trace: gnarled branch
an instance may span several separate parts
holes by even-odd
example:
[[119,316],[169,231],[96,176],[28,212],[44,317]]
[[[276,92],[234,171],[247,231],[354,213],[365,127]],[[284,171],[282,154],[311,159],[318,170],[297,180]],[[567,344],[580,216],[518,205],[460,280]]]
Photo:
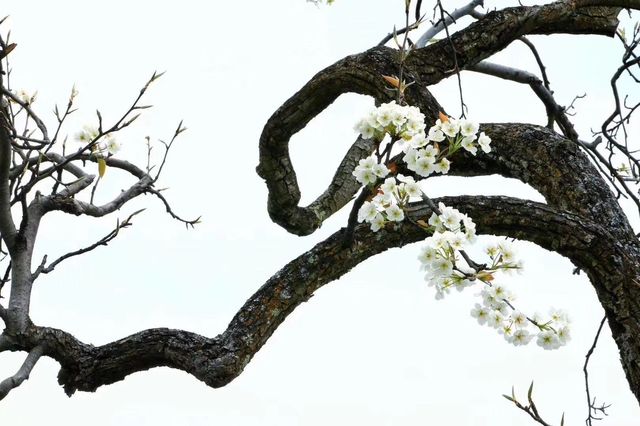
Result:
[[[93,391],[99,387],[121,380],[129,374],[159,366],[167,366],[183,370],[214,387],[223,386],[236,377],[277,328],[296,307],[310,298],[317,289],[341,276],[366,259],[392,247],[398,247],[421,240],[426,236],[423,230],[409,223],[404,223],[396,229],[386,229],[374,234],[364,224],[356,228],[354,244],[351,248],[344,248],[342,230],[336,233],[287,265],[266,282],[245,304],[235,316],[225,332],[212,339],[180,330],[158,329],[146,330],[115,342],[96,347],[81,342],[66,332],[50,328],[33,326],[25,333],[12,337],[23,351],[42,344],[46,349],[44,354],[57,360],[61,365],[59,380],[69,395],[77,390]],[[590,273],[594,274],[610,256],[616,255],[617,250],[613,237],[602,227],[573,214],[564,213],[542,204],[505,197],[447,197],[438,200],[455,207],[468,214],[477,222],[479,232],[505,235],[529,240],[567,256]],[[432,210],[424,204],[415,204],[409,213],[418,219],[428,216]]]

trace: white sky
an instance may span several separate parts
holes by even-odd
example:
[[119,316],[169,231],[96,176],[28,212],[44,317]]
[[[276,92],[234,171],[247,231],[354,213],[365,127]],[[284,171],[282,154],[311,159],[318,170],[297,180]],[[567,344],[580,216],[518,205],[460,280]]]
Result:
[[[168,71],[152,90],[147,101],[157,106],[118,138],[125,146],[120,156],[143,163],[145,135],[168,139],[181,118],[189,129],[175,146],[161,184],[177,212],[186,216],[203,216],[203,223],[190,232],[164,214],[160,203],[149,197],[127,205],[117,216],[122,218],[144,205],[150,207],[108,247],[63,263],[54,273],[37,280],[31,314],[37,324],[63,328],[86,342],[102,344],[148,327],[182,328],[212,336],[221,332],[238,308],[274,272],[346,223],[346,210],[329,219],[316,234],[301,239],[270,223],[266,210],[266,187],[256,173],[259,133],[270,114],[316,72],[349,54],[366,50],[402,21],[402,1],[338,0],[333,7],[316,8],[303,0],[224,2],[111,1],[105,2],[4,0],[2,14],[12,15],[2,30],[10,29],[18,47],[12,54],[14,89],[39,90],[38,110],[53,127],[52,104],[64,103],[73,82],[80,91],[78,111],[67,130],[71,133],[94,120],[97,107],[108,122],[117,118],[154,70]],[[57,384],[58,365],[50,359],[40,360],[29,381],[11,393],[0,405],[0,422],[24,426],[37,424],[148,425],[167,424],[284,425],[365,424],[369,425],[482,424],[500,425],[533,424],[500,396],[514,386],[522,399],[531,380],[535,380],[536,403],[549,422],[557,422],[565,410],[568,424],[582,424],[586,411],[581,365],[603,313],[585,276],[573,276],[570,262],[524,242],[517,247],[528,268],[524,275],[503,278],[518,295],[523,310],[545,312],[551,306],[567,308],[574,320],[573,341],[562,350],[547,352],[534,345],[514,349],[492,330],[478,326],[468,313],[475,301],[472,290],[437,302],[421,276],[416,259],[418,245],[390,251],[366,262],[341,279],[325,287],[287,319],[239,378],[223,389],[213,390],[185,373],[162,368],[129,376],[125,381],[68,399]],[[578,102],[577,128],[586,139],[611,108],[607,82],[620,53],[614,41],[596,37],[534,37],[547,64],[553,87],[561,104],[587,91],[588,97]],[[325,187],[354,136],[353,123],[372,106],[370,99],[345,95],[293,139],[291,150],[303,193],[303,203],[313,200]],[[481,121],[544,121],[544,110],[527,88],[467,73],[462,78],[471,117]],[[606,328],[591,363],[592,393],[612,405],[606,424],[636,425],[640,412],[624,378],[615,346]],[[47,253],[51,258],[96,240],[115,224],[116,215],[102,221],[58,215],[45,219],[35,258]],[[503,194],[541,199],[525,185],[494,178],[472,179],[444,178],[428,184],[430,195],[470,193]],[[516,43],[495,59],[535,71],[529,51]],[[125,177],[109,169],[98,197],[104,201],[130,183]],[[433,89],[447,110],[458,114],[455,82],[446,82]],[[0,376],[14,374],[24,354],[0,354]],[[492,240],[481,239],[479,249]]]

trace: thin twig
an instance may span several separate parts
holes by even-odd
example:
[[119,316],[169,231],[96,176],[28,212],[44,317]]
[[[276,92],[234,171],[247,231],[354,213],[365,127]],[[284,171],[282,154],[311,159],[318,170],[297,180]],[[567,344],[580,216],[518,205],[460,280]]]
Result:
[[590,392],[589,382],[588,375],[588,364],[593,353],[595,349],[601,332],[605,323],[606,319],[606,314],[602,319],[597,330],[594,340],[585,357],[585,362],[583,368],[584,375],[585,379],[585,387],[588,406],[588,416],[585,421],[587,426],[592,426],[592,420],[601,420],[601,418],[593,416],[593,412],[598,410],[602,412],[605,416],[607,412],[603,411],[610,406],[595,407],[595,396],[592,403]]
[[201,216],[193,220],[188,220],[181,217],[174,213],[169,203],[166,199],[160,192],[160,191],[153,188],[150,188],[146,191],[152,194],[159,198],[163,203],[165,207],[167,213],[173,218],[185,224],[187,228],[191,227],[192,228],[201,221]]
[[[533,381],[528,390],[527,397],[528,401],[528,405],[524,405],[517,400],[513,386],[512,388],[511,396],[503,394],[502,396],[506,399],[510,401],[519,409],[523,411],[529,415],[533,420],[540,424],[544,426],[551,426],[551,424],[547,423],[540,415],[533,399]],[[564,413],[563,413],[560,424],[560,426],[564,426]]]
[[118,221],[114,230],[93,244],[84,248],[68,253],[60,257],[47,266],[45,267],[47,257],[45,255],[41,264],[34,273],[34,280],[41,273],[47,274],[53,271],[58,264],[67,259],[86,253],[95,249],[100,246],[106,246],[111,241],[118,236],[120,230],[128,227],[132,225],[132,218],[146,209],[142,209],[133,213],[122,222]]

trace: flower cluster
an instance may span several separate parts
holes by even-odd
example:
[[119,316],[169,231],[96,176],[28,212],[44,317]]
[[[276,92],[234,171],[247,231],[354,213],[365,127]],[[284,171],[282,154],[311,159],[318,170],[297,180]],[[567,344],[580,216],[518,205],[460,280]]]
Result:
[[[568,315],[561,310],[551,309],[549,319],[545,320],[537,313],[531,319],[518,310],[511,309],[510,302],[513,298],[512,294],[502,286],[492,286],[482,290],[481,294],[483,303],[476,303],[471,312],[472,317],[476,318],[479,324],[486,325],[496,329],[499,333],[503,335],[506,341],[516,346],[527,345],[535,336],[538,345],[547,350],[557,349],[571,341]],[[536,330],[537,336],[529,328]]]
[[378,179],[386,177],[390,170],[384,165],[379,163],[374,156],[372,156],[360,160],[358,166],[354,169],[353,174],[358,182],[364,185],[370,185],[376,183]]
[[403,148],[405,155],[403,159],[407,164],[409,169],[421,176],[427,177],[434,173],[447,174],[450,167],[450,161],[446,158],[462,148],[475,156],[479,147],[486,153],[491,152],[491,139],[482,131],[478,136],[479,124],[470,120],[463,119],[459,120],[442,115],[426,134],[423,132],[412,137]]
[[112,134],[100,135],[99,131],[96,127],[85,125],[82,130],[76,133],[75,139],[80,142],[86,144],[95,143],[91,149],[91,150],[94,155],[99,158],[105,158],[116,153],[120,150],[121,146]]
[[456,222],[465,227],[465,218],[453,209],[440,206],[444,214],[432,216],[430,223],[435,223],[438,235],[431,238],[434,243],[423,248],[418,258],[422,265],[422,269],[427,270],[426,280],[436,288],[436,299],[442,299],[452,287],[460,291],[478,282],[483,283],[484,287],[479,294],[483,303],[476,303],[470,314],[482,325],[487,325],[497,330],[510,343],[516,346],[528,344],[536,335],[528,328],[532,326],[537,329],[537,344],[545,349],[556,349],[570,341],[569,321],[566,314],[557,310],[552,310],[550,318],[544,322],[538,314],[530,318],[513,307],[512,303],[515,299],[514,294],[503,285],[493,283],[495,272],[502,271],[522,270],[522,263],[516,261],[513,249],[504,242],[488,248],[487,253],[491,261],[474,269],[468,264],[463,264],[459,256],[464,241],[460,230],[455,231]]
[[473,284],[475,271],[467,264],[463,264],[460,253],[464,246],[475,241],[476,237],[476,227],[474,222],[466,215],[453,208],[446,206],[440,202],[438,208],[440,214],[433,213],[429,220],[429,224],[434,233],[432,237],[426,239],[427,245],[422,248],[418,259],[421,264],[421,269],[426,271],[425,280],[436,289],[436,299],[442,299],[453,287],[460,291]]
[[[491,140],[484,132],[480,132],[478,123],[464,119],[456,120],[443,114],[426,133],[423,114],[416,108],[390,102],[375,109],[356,124],[355,129],[363,138],[376,140],[376,155],[360,160],[353,173],[359,183],[370,186],[375,195],[363,203],[358,212],[358,222],[368,222],[375,233],[389,222],[402,222],[405,217],[404,209],[409,201],[423,196],[422,190],[413,178],[400,175],[387,177],[392,172],[383,162],[385,155],[388,162],[393,145],[400,147],[404,153],[403,160],[417,176],[427,177],[434,173],[447,174],[451,164],[448,158],[461,148],[475,156],[479,149],[486,153],[491,151]],[[560,311],[553,311],[549,320],[543,321],[537,316],[530,318],[512,306],[513,294],[502,285],[494,283],[494,274],[500,271],[509,272],[522,269],[522,263],[515,260],[515,254],[509,245],[503,242],[487,249],[489,260],[486,264],[479,264],[470,259],[463,248],[476,240],[476,225],[468,216],[440,202],[427,222],[420,220],[415,223],[433,234],[427,240],[418,257],[427,282],[436,289],[436,299],[442,299],[453,288],[459,291],[478,283],[483,286],[480,295],[483,303],[477,303],[471,312],[480,324],[494,327],[509,342],[517,346],[528,344],[536,335],[527,328],[532,326],[537,328],[537,343],[545,349],[555,349],[567,343],[570,338],[567,316]],[[386,149],[380,151],[380,145],[386,140]]]
[[402,175],[397,175],[397,177],[389,177],[379,186],[377,194],[369,201],[364,202],[358,213],[358,221],[370,223],[371,229],[375,232],[384,227],[389,222],[401,222],[405,217],[403,209],[408,202],[412,199],[421,197],[422,192],[418,184],[410,177],[406,177]]
[[417,107],[409,106],[405,106],[399,105],[394,101],[382,105],[369,113],[366,117],[360,120],[355,126],[355,130],[361,134],[364,139],[374,139],[381,142],[388,133],[392,138],[398,139],[403,143],[421,135],[423,138],[426,126],[424,122],[424,116]]

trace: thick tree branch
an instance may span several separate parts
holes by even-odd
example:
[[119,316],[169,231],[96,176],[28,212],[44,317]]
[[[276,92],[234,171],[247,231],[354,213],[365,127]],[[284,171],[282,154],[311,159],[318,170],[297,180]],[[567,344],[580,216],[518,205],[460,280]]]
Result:
[[12,215],[10,205],[11,195],[9,175],[9,171],[11,164],[11,124],[8,112],[5,107],[1,105],[4,99],[0,97],[0,233],[9,251],[13,251],[16,232],[16,227]]
[[[280,107],[267,122],[260,139],[260,163],[257,168],[258,174],[265,179],[269,189],[268,210],[272,219],[290,232],[301,235],[309,234],[319,227],[323,221],[349,202],[358,187],[351,173],[358,160],[370,154],[374,148],[373,141],[358,139],[349,149],[327,190],[308,207],[299,207],[300,191],[288,151],[288,145],[290,138],[343,93],[351,92],[369,95],[381,103],[393,100],[394,93],[384,80],[382,75],[392,75],[398,73],[399,53],[386,47],[378,47],[362,54],[348,57],[319,73],[297,93]],[[409,102],[420,104],[427,115],[435,117],[442,108],[421,84],[413,84],[405,93],[405,97]]]
[[[353,92],[372,96],[378,102],[391,101],[393,93],[382,79],[382,75],[395,75],[400,61],[399,52],[385,47],[376,47],[363,53],[347,57],[315,75],[304,87],[281,106],[267,122],[260,139],[260,163],[257,168],[258,174],[265,179],[269,191],[268,210],[272,219],[290,232],[300,235],[311,234],[326,219],[347,203],[358,188],[350,174],[353,169],[339,168],[334,179],[325,192],[308,207],[298,206],[301,195],[289,154],[288,144],[291,137],[343,93]],[[407,88],[406,99],[409,104],[419,106],[429,122],[435,121],[438,112],[443,110],[426,88],[455,73],[457,68],[465,69],[503,49],[513,41],[526,34],[585,33],[613,36],[618,22],[616,17],[618,10],[614,8],[589,8],[587,12],[577,11],[572,2],[558,2],[551,5],[509,8],[491,13],[445,40],[411,52],[403,63],[407,81],[416,83]],[[370,152],[371,146],[363,143],[360,147],[352,146],[342,164],[350,166]]]
[[[69,395],[76,391],[93,391],[101,386],[121,380],[129,374],[159,366],[167,366],[185,371],[213,387],[223,386],[236,377],[277,328],[296,307],[310,298],[318,288],[338,278],[366,259],[390,248],[401,246],[424,239],[426,235],[423,230],[409,223],[404,223],[397,230],[387,229],[374,234],[364,224],[356,228],[353,247],[343,247],[343,229],[287,265],[271,278],[249,299],[232,320],[225,332],[213,339],[180,330],[158,329],[146,330],[118,341],[97,347],[82,343],[66,332],[45,327],[31,327],[27,332],[12,337],[15,346],[25,351],[42,344],[46,349],[44,354],[57,360],[62,366],[58,379]],[[503,235],[530,240],[542,246],[568,256],[587,271],[600,270],[605,274],[611,272],[606,260],[618,253],[614,239],[605,229],[578,216],[561,212],[542,204],[503,197],[449,197],[436,200],[455,207],[468,214],[477,222],[479,232]],[[409,213],[416,218],[428,217],[431,209],[424,205],[414,205]]]

